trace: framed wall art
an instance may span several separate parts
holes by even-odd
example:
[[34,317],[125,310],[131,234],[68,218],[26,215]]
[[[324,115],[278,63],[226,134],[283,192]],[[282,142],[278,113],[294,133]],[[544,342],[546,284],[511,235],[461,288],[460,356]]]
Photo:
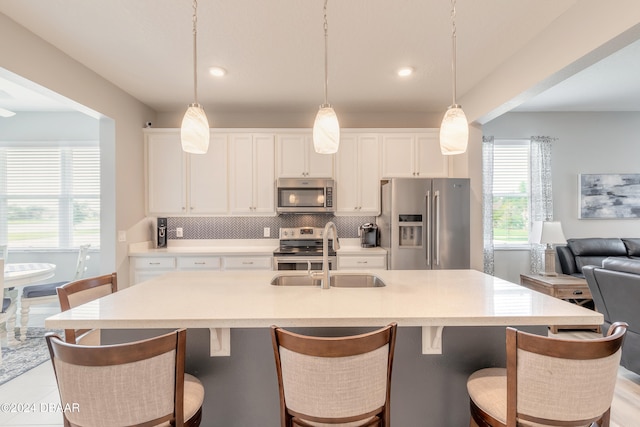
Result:
[[578,174],[579,198],[579,218],[584,219],[640,219],[640,174]]

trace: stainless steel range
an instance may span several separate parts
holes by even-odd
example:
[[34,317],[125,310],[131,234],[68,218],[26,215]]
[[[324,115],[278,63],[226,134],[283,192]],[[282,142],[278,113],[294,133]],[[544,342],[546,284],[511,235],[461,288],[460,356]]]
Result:
[[[324,228],[304,227],[297,228],[280,228],[280,242],[279,247],[273,253],[276,270],[322,270],[322,256],[323,236]],[[334,270],[336,267],[336,252],[332,248],[330,238],[328,255],[329,263],[329,269]]]

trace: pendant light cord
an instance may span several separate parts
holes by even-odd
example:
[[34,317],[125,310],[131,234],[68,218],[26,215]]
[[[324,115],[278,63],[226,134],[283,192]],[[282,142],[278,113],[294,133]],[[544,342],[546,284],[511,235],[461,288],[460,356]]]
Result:
[[329,106],[328,99],[328,29],[327,10],[327,6],[328,0],[325,0],[324,5],[324,37],[325,41],[324,58],[324,70],[325,74],[324,85],[324,100],[325,98],[324,106]]
[[198,104],[197,91],[197,0],[193,0],[193,17],[192,22],[193,20],[193,63],[194,85],[194,101],[196,105]]
[[452,30],[452,87],[453,101],[452,105],[456,106],[456,73],[456,64],[456,26],[455,22],[456,12],[456,0],[451,0],[451,4],[452,8],[451,10]]

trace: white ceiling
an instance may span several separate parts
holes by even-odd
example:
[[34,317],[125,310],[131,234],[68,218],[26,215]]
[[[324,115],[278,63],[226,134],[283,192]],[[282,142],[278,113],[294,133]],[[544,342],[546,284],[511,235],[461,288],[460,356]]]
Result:
[[[198,0],[198,99],[208,112],[315,111],[323,101],[323,0]],[[329,100],[337,112],[443,112],[452,101],[450,1],[442,0],[330,0],[328,7],[329,43]],[[0,11],[160,113],[182,111],[193,99],[192,40],[192,0],[0,0]],[[558,0],[542,2],[538,0],[457,0],[458,98],[462,97],[580,0]],[[640,111],[640,42],[636,42],[517,107],[515,111]],[[49,100],[0,81],[0,107],[18,111],[29,110],[35,107],[45,110],[57,109]],[[215,64],[228,70],[228,75],[219,80],[208,75],[207,69]],[[400,79],[394,72],[401,66],[415,67],[415,75]]]

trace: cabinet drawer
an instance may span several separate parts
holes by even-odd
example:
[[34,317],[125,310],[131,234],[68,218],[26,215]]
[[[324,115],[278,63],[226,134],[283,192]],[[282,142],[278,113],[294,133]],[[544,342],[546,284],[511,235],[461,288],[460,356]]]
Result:
[[195,269],[212,270],[220,270],[220,257],[210,257],[204,256],[202,257],[178,257],[178,270],[191,270]]
[[592,299],[592,296],[588,288],[582,288],[576,289],[566,288],[564,289],[557,289],[554,296],[561,299]]
[[266,256],[262,257],[224,257],[224,266],[225,270],[253,269],[268,270],[272,269],[272,256]]
[[373,269],[386,269],[386,258],[383,254],[379,256],[338,256],[338,269],[366,269],[364,268]]
[[174,269],[175,267],[175,257],[136,257],[134,264],[136,269],[163,269],[161,270]]

